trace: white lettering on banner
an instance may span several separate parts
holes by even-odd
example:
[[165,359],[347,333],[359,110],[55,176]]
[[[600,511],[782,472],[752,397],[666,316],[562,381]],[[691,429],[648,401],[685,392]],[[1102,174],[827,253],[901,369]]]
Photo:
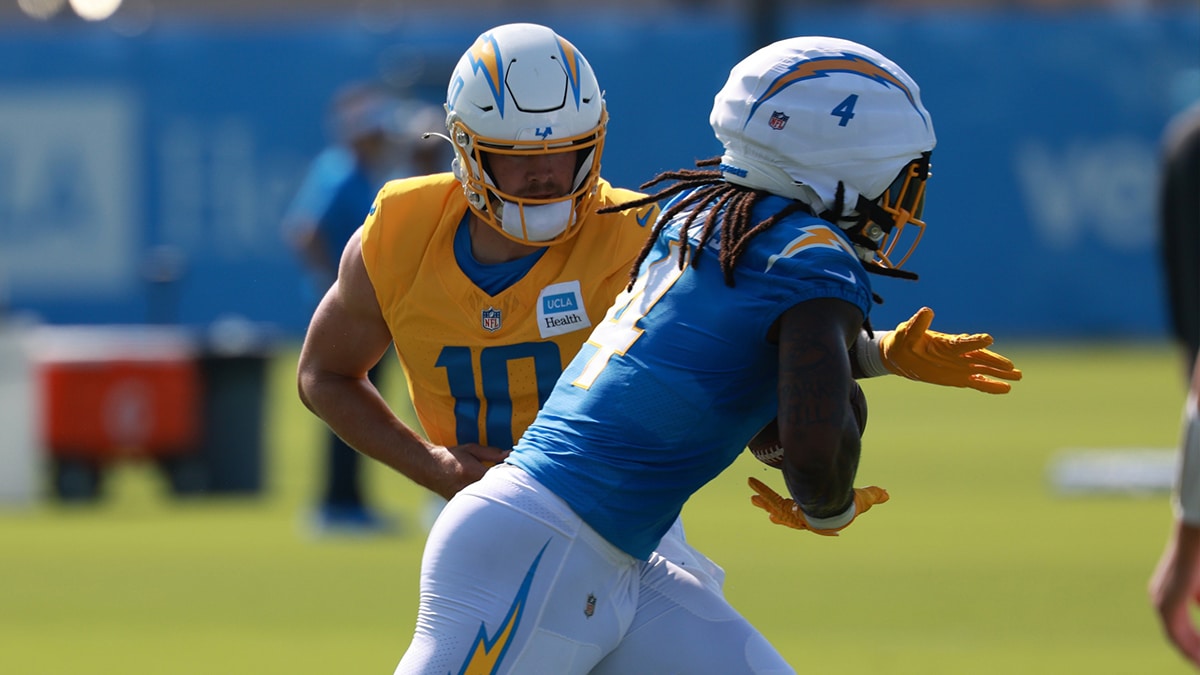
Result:
[[138,268],[135,262],[141,218],[134,205],[139,204],[140,149],[135,138],[134,100],[128,91],[118,88],[72,88],[68,89],[6,90],[0,95],[0,288],[7,287],[27,298],[104,297],[125,292],[136,280]]
[[284,179],[280,160],[272,166],[262,167],[252,125],[247,120],[234,118],[203,122],[181,117],[172,120],[158,141],[159,155],[158,189],[162,195],[157,218],[164,239],[195,254],[211,251],[216,258],[227,261],[253,259],[276,251],[280,241],[277,223],[295,186]]
[[1052,147],[1044,141],[1028,141],[1017,146],[1013,159],[1014,171],[1026,205],[1026,212],[1040,240],[1052,249],[1067,249],[1093,239],[1115,250],[1145,250],[1157,240],[1156,212],[1156,191],[1158,172],[1156,147],[1139,139],[1118,137],[1106,139],[1077,139],[1062,147]]

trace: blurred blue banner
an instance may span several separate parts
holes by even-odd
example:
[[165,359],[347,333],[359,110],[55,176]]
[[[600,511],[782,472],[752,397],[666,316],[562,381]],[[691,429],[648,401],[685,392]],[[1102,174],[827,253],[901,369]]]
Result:
[[[330,95],[347,80],[379,78],[440,104],[451,68],[479,31],[511,19],[407,23],[373,31],[355,21],[251,26],[161,23],[133,36],[99,24],[0,32],[0,305],[34,312],[50,323],[177,323],[200,327],[229,316],[273,324],[298,337],[312,309],[297,260],[283,241],[279,221],[309,162],[325,141],[323,118]],[[846,37],[870,45],[897,61],[919,82],[939,138],[926,213],[929,232],[908,266],[922,276],[918,283],[880,278],[876,326],[888,327],[924,304],[934,307],[940,330],[988,330],[1001,337],[1159,337],[1165,334],[1164,304],[1157,258],[1156,186],[1159,137],[1169,116],[1200,96],[1200,11],[1190,8],[1139,14],[903,14],[831,11],[786,17],[777,24],[801,33]],[[588,56],[605,90],[611,118],[603,172],[614,184],[635,187],[658,172],[719,154],[707,121],[712,99],[732,65],[750,50],[751,21],[743,17],[674,17],[669,21],[565,14],[539,18],[573,41]]]

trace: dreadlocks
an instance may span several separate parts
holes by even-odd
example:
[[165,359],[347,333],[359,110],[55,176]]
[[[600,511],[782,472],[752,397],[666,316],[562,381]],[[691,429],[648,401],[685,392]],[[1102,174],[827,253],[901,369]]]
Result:
[[[707,212],[691,264],[698,264],[698,257],[720,223],[723,229],[720,245],[719,259],[726,285],[734,287],[734,268],[752,238],[792,214],[801,211],[820,217],[836,225],[834,215],[844,210],[844,188],[839,182],[833,209],[816,215],[806,203],[793,200],[784,208],[757,224],[751,223],[751,213],[758,202],[772,193],[735,184],[724,180],[719,170],[705,168],[719,165],[721,159],[717,157],[695,162],[698,169],[681,169],[661,173],[640,187],[645,190],[666,181],[676,181],[658,192],[629,202],[599,209],[598,213],[610,213],[658,202],[685,191],[695,189],[692,193],[669,208],[660,215],[630,271],[630,279],[627,289],[632,288],[641,265],[648,256],[657,237],[668,222],[681,212],[689,210],[680,231],[679,267],[686,265],[689,249],[686,243],[690,231],[701,213]],[[863,216],[857,226],[845,231],[855,244],[874,250],[878,245],[862,233],[868,219]],[[915,279],[916,275],[882,266],[870,261],[862,261],[867,271],[883,275]],[[874,295],[875,303],[883,303],[879,295]]]

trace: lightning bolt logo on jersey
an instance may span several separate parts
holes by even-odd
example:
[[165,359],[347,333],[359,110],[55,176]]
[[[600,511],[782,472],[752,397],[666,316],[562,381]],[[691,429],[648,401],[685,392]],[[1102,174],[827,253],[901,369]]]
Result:
[[843,236],[836,233],[829,227],[825,225],[814,225],[803,228],[800,235],[788,242],[780,253],[769,256],[765,271],[769,271],[777,259],[790,257],[809,247],[819,247],[839,249],[854,257],[855,253],[852,247]]

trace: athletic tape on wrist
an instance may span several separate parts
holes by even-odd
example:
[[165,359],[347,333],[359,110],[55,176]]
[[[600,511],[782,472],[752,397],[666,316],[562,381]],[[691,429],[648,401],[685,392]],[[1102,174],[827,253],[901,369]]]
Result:
[[865,377],[887,376],[891,372],[883,365],[881,343],[884,336],[888,335],[893,331],[886,331],[876,332],[873,338],[869,338],[864,330],[859,337],[855,345],[855,353],[858,366]]
[[1187,524],[1200,527],[1200,413],[1197,409],[1197,399],[1190,395],[1185,408],[1185,418],[1180,444],[1180,463],[1178,469],[1178,475],[1175,504],[1177,517]]
[[850,506],[841,514],[824,518],[815,518],[805,513],[805,518],[810,528],[823,530],[836,529],[843,527],[852,521],[856,515],[856,505],[854,501],[851,501]]

